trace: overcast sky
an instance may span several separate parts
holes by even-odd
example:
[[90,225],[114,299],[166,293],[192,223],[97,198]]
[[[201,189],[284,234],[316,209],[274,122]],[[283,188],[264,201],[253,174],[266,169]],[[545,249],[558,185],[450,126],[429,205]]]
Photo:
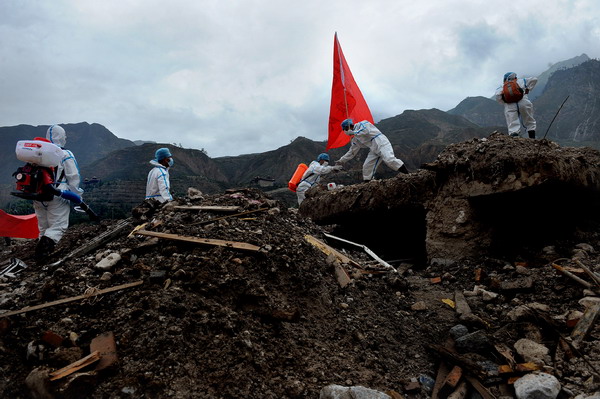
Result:
[[102,124],[120,138],[182,144],[186,148],[205,149],[211,157],[271,151],[300,136],[326,141],[332,78],[333,40],[336,32],[348,63],[376,121],[400,114],[406,109],[451,109],[467,96],[491,96],[507,70],[524,76],[541,73],[551,64],[585,53],[592,58],[600,58],[600,0],[540,0],[512,2],[503,1],[401,0],[195,0],[0,0],[0,126],[87,122]]

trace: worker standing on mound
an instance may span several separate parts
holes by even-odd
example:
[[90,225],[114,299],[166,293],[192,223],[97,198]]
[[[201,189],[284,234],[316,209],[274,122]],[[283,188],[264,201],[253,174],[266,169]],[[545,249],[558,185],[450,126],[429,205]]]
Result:
[[352,137],[350,144],[350,148],[346,154],[339,159],[336,163],[342,165],[354,158],[361,148],[369,148],[369,152],[363,166],[363,180],[368,181],[372,180],[381,161],[383,161],[387,166],[396,171],[407,174],[409,173],[403,161],[395,157],[393,148],[388,138],[371,123],[365,120],[354,125],[352,119],[345,119],[341,124],[344,133]]
[[[69,222],[70,209],[71,205],[69,200],[59,197],[54,197],[50,200],[46,201],[33,201],[34,210],[37,217],[40,234],[35,253],[36,262],[43,262],[47,256],[51,254],[56,244],[62,237],[68,228]],[[64,149],[67,137],[65,129],[58,125],[53,125],[48,128],[46,135],[46,139],[50,142],[58,146],[62,149],[62,158],[55,172],[54,181],[49,183],[58,190],[67,190],[81,196],[83,190],[79,188],[81,179],[78,165],[72,152],[68,150]]]
[[173,199],[170,193],[170,183],[169,168],[173,166],[174,162],[173,158],[168,148],[160,148],[155,153],[155,158],[149,162],[154,168],[150,170],[147,179],[146,194],[145,199],[155,199],[162,203],[173,200]]
[[306,191],[316,184],[320,180],[321,176],[329,173],[333,171],[338,171],[342,169],[342,165],[330,166],[328,164],[330,160],[329,154],[322,153],[318,156],[316,161],[312,161],[303,175],[301,181],[298,185],[296,192],[299,206],[305,198]]
[[523,79],[517,79],[517,74],[513,72],[509,72],[504,75],[503,81],[503,85],[497,89],[495,95],[496,99],[499,103],[504,104],[504,112],[506,121],[508,128],[508,134],[512,137],[519,137],[522,125],[526,128],[529,138],[535,139],[536,122],[533,116],[533,105],[529,99],[527,94],[534,88],[538,80],[535,76]]

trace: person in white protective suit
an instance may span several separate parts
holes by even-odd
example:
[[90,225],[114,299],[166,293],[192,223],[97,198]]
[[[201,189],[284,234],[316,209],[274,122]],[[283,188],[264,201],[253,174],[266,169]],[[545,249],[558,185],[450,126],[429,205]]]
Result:
[[381,161],[394,170],[407,174],[409,173],[403,161],[395,157],[392,146],[388,138],[372,124],[365,120],[354,125],[352,119],[345,119],[341,124],[344,133],[352,137],[348,152],[339,159],[336,163],[342,165],[354,158],[361,148],[369,148],[369,152],[363,164],[363,180],[367,181],[372,180]]
[[505,83],[515,80],[522,95],[521,99],[515,102],[506,98],[504,88],[505,84],[497,89],[495,95],[496,99],[499,103],[504,104],[504,113],[508,129],[508,134],[513,137],[520,136],[522,125],[528,133],[529,138],[535,139],[536,123],[533,114],[533,105],[529,99],[527,94],[534,88],[538,81],[537,77],[532,77],[521,79],[517,79],[517,74],[513,72],[509,72],[504,75],[503,82]]
[[[68,228],[69,222],[70,209],[71,205],[69,200],[59,197],[55,197],[49,201],[33,201],[33,206],[38,220],[39,234],[39,239],[36,247],[35,256],[37,261],[43,261],[53,250],[56,244],[62,237]],[[64,149],[67,137],[65,129],[58,125],[51,125],[46,132],[46,139],[63,149],[63,154],[60,163],[56,169],[54,179],[57,190],[69,190],[79,195],[83,194],[83,190],[79,188],[81,179],[78,165],[74,155],[71,151]]]
[[151,160],[149,163],[155,167],[150,170],[147,178],[146,193],[145,199],[155,199],[162,203],[173,200],[173,199],[170,193],[170,182],[169,169],[174,163],[173,158],[168,148],[159,148],[155,153],[155,159]]
[[301,180],[297,187],[296,192],[299,206],[303,201],[305,199],[306,191],[319,182],[321,176],[329,173],[333,171],[338,171],[342,169],[342,165],[332,166],[328,165],[330,159],[329,155],[325,153],[322,153],[318,156],[316,161],[312,161],[303,175]]

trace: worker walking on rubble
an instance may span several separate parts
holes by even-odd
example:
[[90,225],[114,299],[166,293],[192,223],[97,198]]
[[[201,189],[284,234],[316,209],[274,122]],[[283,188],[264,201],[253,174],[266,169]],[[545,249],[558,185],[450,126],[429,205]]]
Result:
[[306,191],[319,182],[321,176],[329,173],[333,171],[338,171],[342,169],[342,165],[330,166],[328,164],[330,160],[329,154],[324,153],[320,153],[315,161],[312,161],[303,175],[301,180],[296,190],[299,206],[305,198]]
[[159,148],[155,153],[155,159],[151,160],[149,163],[155,167],[149,171],[146,188],[146,199],[155,199],[162,203],[173,200],[173,199],[170,193],[170,185],[169,168],[173,166],[174,162],[173,158],[168,148]]
[[536,76],[522,79],[517,79],[517,74],[513,72],[509,72],[504,75],[503,81],[503,85],[497,89],[495,95],[496,99],[499,103],[504,104],[504,112],[508,129],[508,134],[513,137],[520,136],[522,125],[527,130],[529,138],[535,139],[536,122],[533,116],[533,106],[527,95],[535,86],[538,80]]
[[409,173],[403,161],[395,157],[393,148],[388,138],[371,123],[365,120],[354,125],[353,119],[345,119],[341,124],[344,133],[352,137],[350,144],[350,148],[347,153],[340,158],[336,163],[342,165],[356,156],[360,148],[369,148],[369,152],[363,164],[363,180],[368,181],[372,180],[381,161],[383,161],[387,166],[396,171],[407,174]]
[[[69,224],[70,206],[70,201],[60,197],[54,197],[48,201],[33,201],[33,205],[36,216],[38,220],[39,238],[35,251],[35,258],[37,262],[43,261],[47,256],[51,254],[55,246],[65,233]],[[62,148],[62,158],[55,171],[53,186],[58,190],[68,190],[79,195],[84,191],[79,187],[81,179],[78,165],[76,161],[75,157],[71,151],[64,149],[67,137],[66,132],[60,125],[52,125],[47,130],[45,139]]]

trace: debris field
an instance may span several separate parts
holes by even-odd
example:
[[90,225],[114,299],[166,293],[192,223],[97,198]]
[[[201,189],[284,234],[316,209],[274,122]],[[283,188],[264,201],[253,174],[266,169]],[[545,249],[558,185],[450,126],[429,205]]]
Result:
[[595,321],[599,311],[600,234],[594,229],[578,231],[566,238],[548,241],[544,247],[503,258],[485,256],[457,261],[421,262],[382,260],[368,248],[336,239],[334,226],[320,226],[254,189],[229,190],[219,195],[204,195],[190,188],[188,195],[165,205],[146,201],[134,209],[130,219],[72,226],[44,266],[33,262],[34,241],[16,241],[2,248],[0,275],[0,398],[328,398],[326,386],[367,387],[393,398],[445,398],[456,393],[468,398],[514,397],[519,377],[539,373],[554,376],[560,384],[559,397],[586,397],[600,390],[600,326]]

